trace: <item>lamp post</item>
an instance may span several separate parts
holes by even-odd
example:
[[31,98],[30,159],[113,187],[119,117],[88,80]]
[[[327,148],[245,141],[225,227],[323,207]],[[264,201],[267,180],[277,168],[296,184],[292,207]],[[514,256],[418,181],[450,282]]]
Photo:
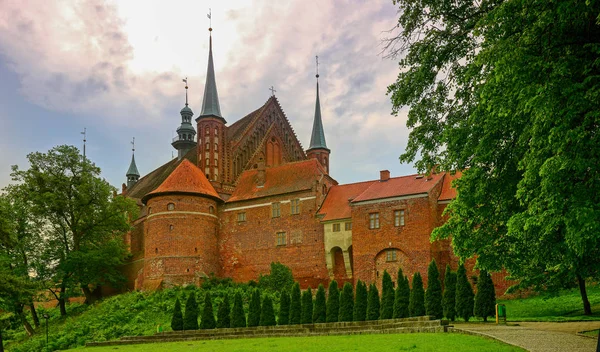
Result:
[[46,347],[48,344],[48,325],[49,315],[46,313],[44,313],[43,317],[46,321]]

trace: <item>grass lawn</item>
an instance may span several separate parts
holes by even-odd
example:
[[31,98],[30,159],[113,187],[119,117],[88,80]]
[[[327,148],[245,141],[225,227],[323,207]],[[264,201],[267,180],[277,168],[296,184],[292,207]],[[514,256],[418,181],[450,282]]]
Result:
[[523,349],[480,337],[467,335],[445,333],[417,333],[415,334],[389,334],[307,337],[258,338],[246,339],[195,341],[164,343],[156,343],[140,345],[129,345],[85,348],[86,351],[95,352],[109,351],[126,352],[136,352],[175,351],[181,352],[194,351],[268,351],[289,352],[296,351],[309,352],[380,351],[438,351],[442,350],[446,352],[458,351],[463,352],[478,351],[524,351]]
[[596,330],[588,331],[583,332],[583,336],[584,335],[592,337],[598,337],[599,333],[599,331],[597,328]]

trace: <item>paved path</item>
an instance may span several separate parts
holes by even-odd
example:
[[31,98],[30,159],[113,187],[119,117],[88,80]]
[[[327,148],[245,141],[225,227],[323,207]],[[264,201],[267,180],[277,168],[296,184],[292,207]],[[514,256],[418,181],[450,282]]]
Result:
[[579,336],[575,332],[600,328],[600,322],[568,323],[527,323],[523,322],[516,326],[509,326],[490,324],[458,324],[454,327],[469,333],[491,337],[506,343],[518,346],[532,352],[561,352],[565,351],[578,352],[591,352],[596,351],[597,339]]

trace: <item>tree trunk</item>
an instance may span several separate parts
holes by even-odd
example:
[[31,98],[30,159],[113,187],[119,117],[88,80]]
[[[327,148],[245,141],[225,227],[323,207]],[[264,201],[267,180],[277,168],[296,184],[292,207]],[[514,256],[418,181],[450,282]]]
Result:
[[61,285],[61,291],[59,292],[58,303],[60,310],[61,317],[65,317],[67,315],[66,308],[66,300],[65,296],[66,292],[66,286],[63,278],[63,282]]
[[16,314],[20,319],[26,332],[28,336],[33,336],[35,331],[27,319],[23,311],[23,305],[19,304],[18,303],[15,307]]
[[0,352],[4,352],[3,342],[2,335],[2,330],[0,327]]
[[93,291],[86,285],[85,285],[81,287],[84,294],[86,298],[84,303],[90,305],[96,302],[101,299],[101,291],[100,286],[97,286]]
[[39,328],[40,324],[39,317],[38,317],[36,309],[34,304],[32,301],[32,303],[28,305],[30,309],[32,316],[35,328]]
[[580,292],[583,303],[584,313],[584,315],[592,315],[592,312],[590,303],[588,298],[586,288],[585,281],[578,273],[577,278],[577,279],[579,286]]

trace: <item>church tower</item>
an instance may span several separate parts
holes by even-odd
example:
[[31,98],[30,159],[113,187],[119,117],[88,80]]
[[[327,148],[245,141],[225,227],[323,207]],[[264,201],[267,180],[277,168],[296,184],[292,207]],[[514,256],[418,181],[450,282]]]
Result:
[[180,112],[182,121],[180,126],[177,129],[177,136],[173,140],[172,145],[178,152],[178,160],[182,159],[185,154],[192,148],[196,147],[196,143],[195,138],[196,132],[191,124],[191,120],[193,116],[193,112],[188,106],[188,91],[187,78],[183,80],[186,84],[185,88],[186,90],[186,100],[185,105]]
[[308,158],[313,158],[318,160],[325,169],[325,170],[329,175],[329,161],[330,149],[327,148],[321,115],[319,93],[318,55],[317,58],[317,72],[316,77],[317,81],[316,90],[316,99],[315,112],[310,144],[306,152]]
[[127,180],[127,189],[131,189],[132,186],[139,180],[140,176],[139,172],[136,165],[134,154],[135,150],[135,144],[134,146],[135,137],[132,142],[132,157],[130,165],[128,170],[126,174]]

